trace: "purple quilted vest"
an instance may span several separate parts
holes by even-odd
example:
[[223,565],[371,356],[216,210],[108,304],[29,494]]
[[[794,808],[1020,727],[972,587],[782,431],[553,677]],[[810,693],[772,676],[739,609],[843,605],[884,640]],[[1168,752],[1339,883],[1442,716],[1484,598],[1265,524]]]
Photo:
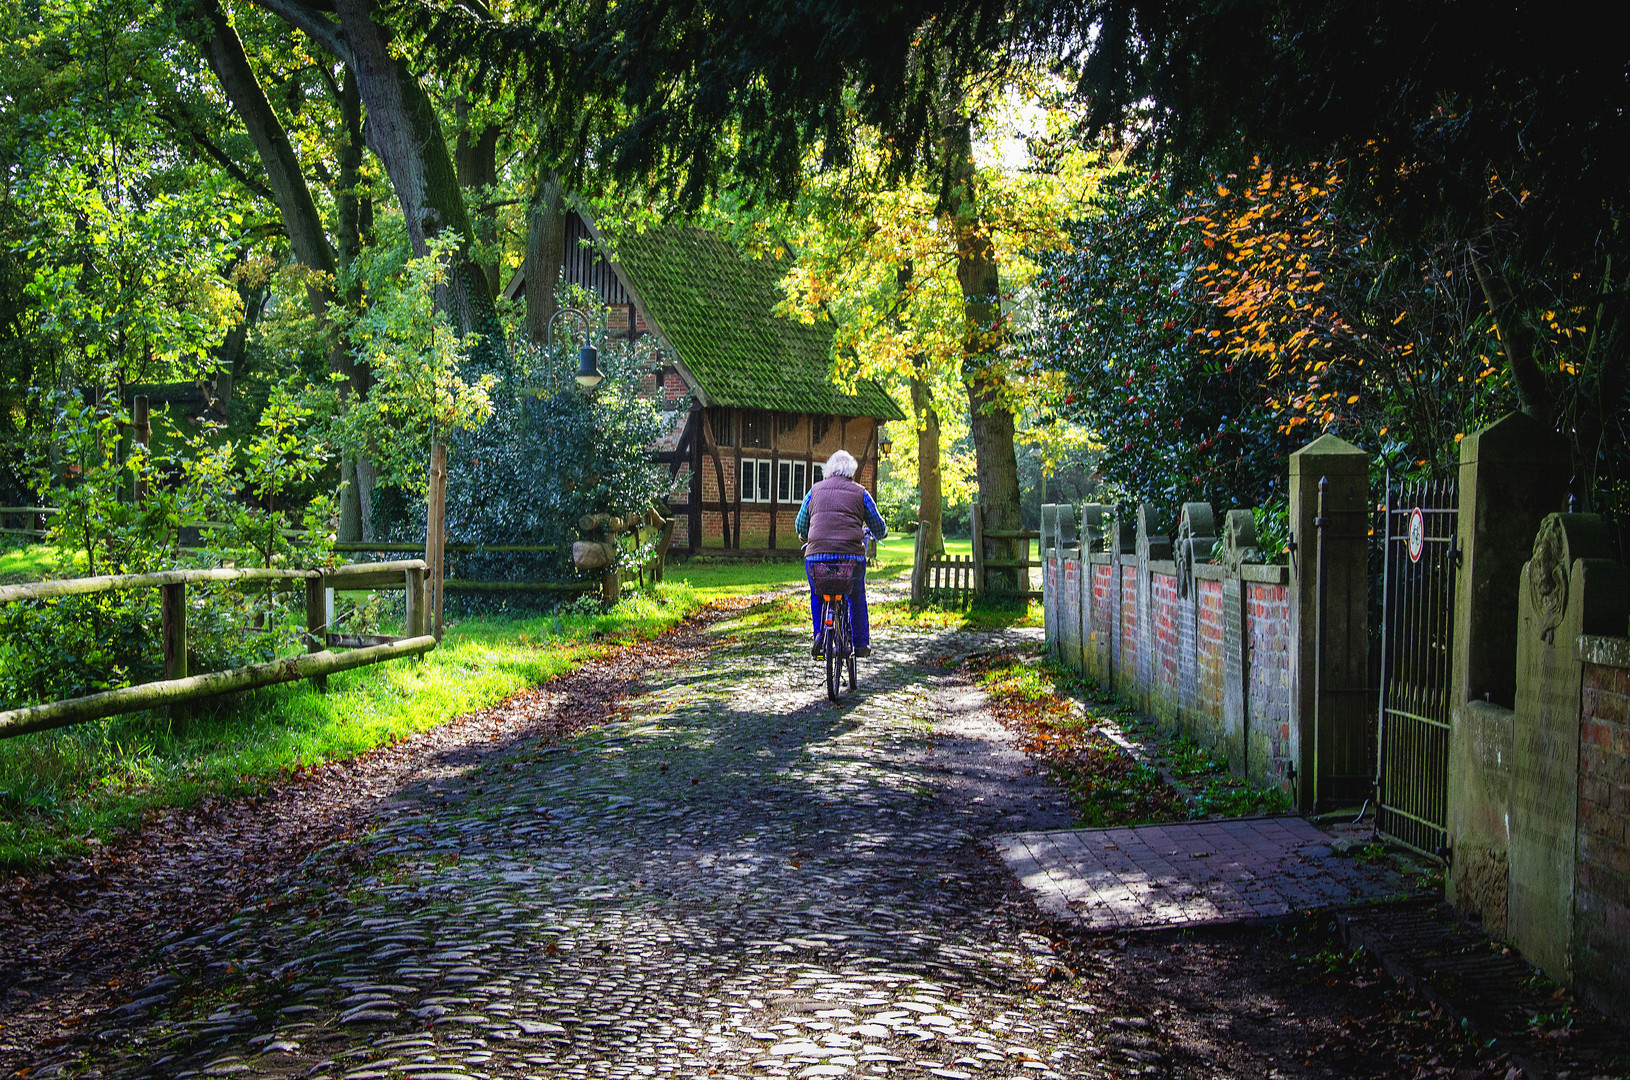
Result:
[[865,555],[864,530],[866,524],[865,489],[849,477],[831,476],[815,484],[811,490],[809,535],[804,549],[806,555],[823,554]]

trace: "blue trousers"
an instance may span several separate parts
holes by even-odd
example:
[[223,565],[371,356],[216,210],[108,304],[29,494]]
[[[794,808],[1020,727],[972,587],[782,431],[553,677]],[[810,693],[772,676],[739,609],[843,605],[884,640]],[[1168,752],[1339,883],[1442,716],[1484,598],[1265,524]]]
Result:
[[[869,619],[864,585],[865,569],[865,556],[847,557],[861,563],[860,578],[857,590],[849,599],[853,630],[853,644],[856,649],[869,648]],[[818,638],[822,631],[822,599],[811,581],[810,586],[813,635]],[[813,562],[833,560],[833,555],[819,558],[806,558],[806,580],[810,579],[808,566]]]

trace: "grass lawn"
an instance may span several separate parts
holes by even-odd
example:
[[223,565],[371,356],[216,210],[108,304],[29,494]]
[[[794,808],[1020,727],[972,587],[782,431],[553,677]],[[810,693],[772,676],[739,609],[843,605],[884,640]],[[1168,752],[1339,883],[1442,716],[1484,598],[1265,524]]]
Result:
[[42,580],[47,576],[46,567],[55,554],[55,548],[44,544],[16,543],[16,538],[0,539],[0,584],[10,584]]

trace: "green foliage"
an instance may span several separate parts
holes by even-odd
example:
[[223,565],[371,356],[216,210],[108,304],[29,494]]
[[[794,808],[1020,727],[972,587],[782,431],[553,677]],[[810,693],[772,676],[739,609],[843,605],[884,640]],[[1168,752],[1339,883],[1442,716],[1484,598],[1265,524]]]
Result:
[[444,289],[454,244],[444,237],[425,257],[409,260],[399,274],[371,273],[368,305],[359,313],[334,305],[329,314],[358,364],[368,366],[371,382],[367,397],[345,396],[329,431],[336,444],[373,462],[381,482],[423,495],[426,481],[424,463],[430,444],[479,427],[492,413],[491,393],[498,379],[491,372],[466,376],[471,353],[480,344],[478,335],[460,336],[436,301],[438,290]]
[[[672,425],[673,417],[639,394],[640,378],[659,361],[655,344],[649,338],[640,343],[608,342],[599,354],[603,381],[590,393],[575,385],[576,353],[562,344],[546,351],[515,344],[512,361],[492,385],[491,414],[479,425],[449,434],[446,539],[455,544],[556,545],[556,553],[451,554],[449,576],[487,580],[569,580],[575,578],[568,555],[581,516],[599,513],[626,516],[641,513],[670,493],[668,469],[651,462],[650,449]],[[375,490],[374,519],[376,533],[414,541],[424,537],[424,503],[400,488]]]
[[1071,248],[1044,258],[1036,286],[1036,319],[1022,349],[1029,364],[1062,372],[1067,388],[1058,410],[1096,432],[1104,447],[1098,466],[1108,487],[1103,496],[1173,508],[1188,500],[1204,500],[1221,509],[1282,501],[1287,440],[1263,398],[1264,367],[1250,357],[1216,357],[1203,353],[1198,336],[1216,316],[1193,280],[1198,232],[1144,175],[1128,169],[1103,180],[1091,214],[1071,224]]
[[[308,413],[288,391],[279,389],[263,412],[257,434],[241,446],[201,435],[191,440],[172,439],[176,453],[157,461],[132,445],[121,459],[120,431],[129,418],[113,400],[90,405],[68,395],[58,398],[56,441],[64,476],[57,481],[43,468],[37,478],[43,498],[61,510],[52,520],[52,555],[43,570],[56,577],[136,573],[186,566],[311,566],[326,563],[331,542],[327,496],[287,497],[291,490],[311,480],[327,458],[321,446],[309,441]],[[0,605],[0,703],[18,704],[67,698],[155,679],[160,675],[158,591],[143,588]],[[218,584],[187,589],[192,671],[217,670],[287,654],[296,648],[303,621],[303,594],[269,588],[259,592]],[[179,548],[179,529],[200,522],[201,550]],[[145,481],[148,494],[140,504],[133,498],[136,481]]]

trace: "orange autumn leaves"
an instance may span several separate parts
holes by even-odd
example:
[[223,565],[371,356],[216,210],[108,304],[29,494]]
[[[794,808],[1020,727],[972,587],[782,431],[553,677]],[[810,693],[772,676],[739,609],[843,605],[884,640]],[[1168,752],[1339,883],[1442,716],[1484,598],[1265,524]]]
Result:
[[1280,174],[1257,159],[1242,177],[1232,175],[1184,222],[1200,226],[1202,249],[1193,251],[1195,280],[1226,319],[1200,331],[1203,353],[1221,358],[1250,356],[1264,361],[1269,381],[1267,404],[1282,416],[1280,430],[1287,433],[1306,423],[1328,428],[1359,396],[1330,386],[1330,366],[1358,351],[1353,347],[1361,336],[1326,295],[1325,269],[1336,229],[1329,208],[1342,181],[1334,169],[1324,169],[1316,180]]

